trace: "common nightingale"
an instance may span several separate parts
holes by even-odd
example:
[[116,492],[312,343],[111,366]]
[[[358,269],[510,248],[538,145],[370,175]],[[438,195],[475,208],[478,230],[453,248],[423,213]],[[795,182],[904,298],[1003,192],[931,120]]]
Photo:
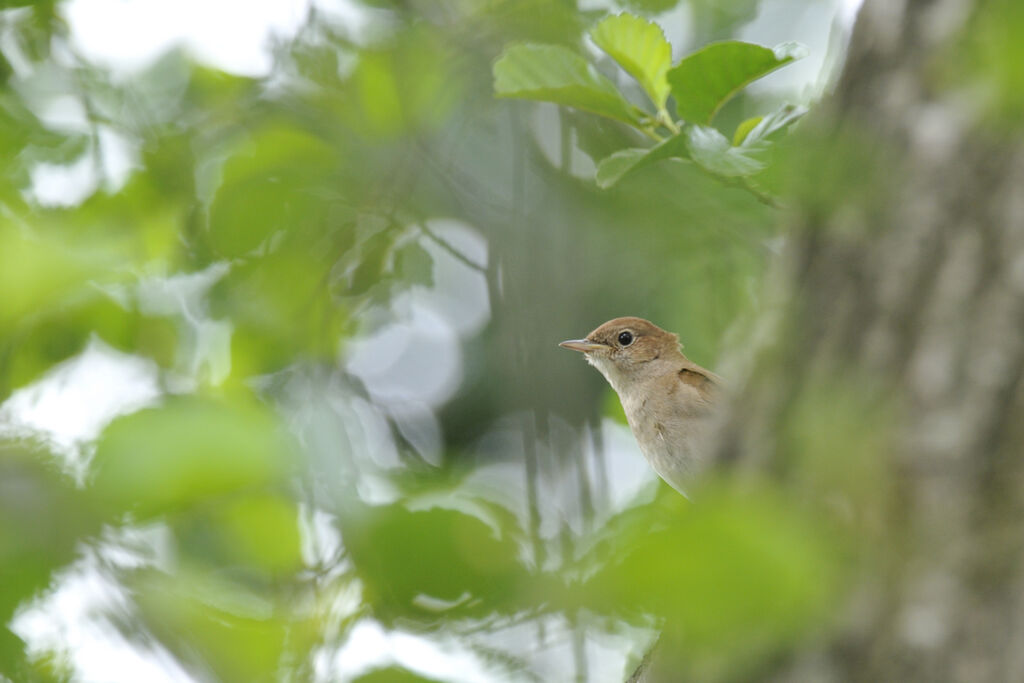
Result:
[[690,361],[682,352],[677,335],[666,331],[641,317],[621,317],[604,323],[582,339],[561,342],[561,347],[582,352],[588,362],[600,371],[618,394],[629,424],[643,454],[655,471],[674,488],[684,494],[704,462],[706,435],[717,397],[722,388],[722,380],[718,375]]

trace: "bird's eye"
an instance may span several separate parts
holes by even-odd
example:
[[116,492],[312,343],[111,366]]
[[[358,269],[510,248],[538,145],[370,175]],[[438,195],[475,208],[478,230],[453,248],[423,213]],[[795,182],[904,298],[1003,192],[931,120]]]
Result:
[[622,331],[618,336],[618,341],[621,346],[625,347],[630,345],[634,341],[634,337],[632,333],[628,331]]

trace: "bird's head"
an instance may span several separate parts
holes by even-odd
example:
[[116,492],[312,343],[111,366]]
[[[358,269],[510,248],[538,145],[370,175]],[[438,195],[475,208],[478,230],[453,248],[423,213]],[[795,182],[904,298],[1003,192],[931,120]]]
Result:
[[563,341],[561,347],[582,352],[589,363],[595,366],[608,380],[619,393],[633,383],[658,374],[658,361],[675,362],[681,355],[678,336],[662,329],[645,319],[634,317],[622,317],[606,322],[591,332],[583,339]]

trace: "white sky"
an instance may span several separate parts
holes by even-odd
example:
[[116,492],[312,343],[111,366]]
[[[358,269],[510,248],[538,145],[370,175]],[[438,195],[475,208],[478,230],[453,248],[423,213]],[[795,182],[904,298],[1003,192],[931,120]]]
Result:
[[184,44],[198,59],[235,73],[256,76],[267,74],[271,65],[271,55],[267,52],[268,40],[272,35],[290,35],[300,26],[310,7],[310,0],[68,0],[61,10],[69,22],[75,44],[95,62],[121,70],[140,69],[175,45]]

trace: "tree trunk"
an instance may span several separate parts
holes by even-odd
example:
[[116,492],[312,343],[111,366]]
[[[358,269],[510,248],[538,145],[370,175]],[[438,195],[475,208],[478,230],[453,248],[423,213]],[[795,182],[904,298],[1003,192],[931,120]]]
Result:
[[974,21],[993,6],[966,0],[866,0],[855,29],[845,69],[835,92],[811,125],[819,152],[786,172],[799,174],[788,221],[788,255],[779,280],[784,299],[777,348],[762,353],[741,397],[731,408],[718,455],[737,473],[766,472],[798,495],[829,495],[828,491],[809,491],[803,461],[830,457],[819,441],[791,439],[797,419],[829,420],[827,401],[807,401],[808,396],[827,395],[857,417],[855,425],[831,438],[851,437],[855,444],[830,444],[847,457],[874,460],[867,493],[840,501],[862,534],[854,586],[828,630],[777,663],[763,678],[781,681],[1023,681],[1024,677],[1024,423],[1022,418],[1024,351],[1024,137],[999,126],[977,90],[966,91],[948,74]]

